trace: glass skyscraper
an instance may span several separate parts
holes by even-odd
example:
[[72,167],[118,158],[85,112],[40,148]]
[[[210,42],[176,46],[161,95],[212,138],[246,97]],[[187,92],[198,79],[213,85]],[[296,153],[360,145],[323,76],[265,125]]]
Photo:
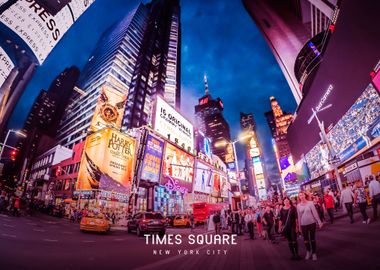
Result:
[[154,0],[148,4],[141,4],[122,19],[103,33],[81,74],[79,84],[84,93],[76,93],[61,123],[58,133],[58,143],[71,148],[74,144],[85,139],[102,86],[108,85],[126,95],[127,101],[121,128],[124,130],[149,124],[154,100],[157,94],[163,96],[170,105],[179,108],[180,100],[180,9],[178,0]]

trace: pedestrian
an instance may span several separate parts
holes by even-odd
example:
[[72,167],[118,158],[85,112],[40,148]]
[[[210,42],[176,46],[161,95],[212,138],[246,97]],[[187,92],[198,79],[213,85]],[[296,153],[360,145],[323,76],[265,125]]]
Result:
[[21,205],[20,198],[18,197],[16,197],[14,201],[13,210],[13,215],[19,217],[20,215],[20,203]]
[[246,226],[244,218],[245,214],[244,211],[240,210],[239,213],[239,222],[240,235],[243,235],[245,231],[245,224]]
[[191,231],[192,233],[195,227],[194,217],[193,213],[190,213],[189,219],[190,221]]
[[214,217],[215,213],[213,212],[208,219],[207,227],[207,231],[210,232],[214,230],[215,230]]
[[344,204],[348,214],[350,221],[351,224],[354,223],[353,214],[353,205],[354,199],[353,201],[354,195],[350,187],[345,183],[344,182],[342,192],[341,190],[340,202],[342,205]]
[[354,194],[354,203],[358,205],[363,219],[363,223],[368,224],[370,223],[370,219],[367,214],[366,212],[367,204],[367,198],[366,193],[361,180],[358,180],[355,185],[356,185],[355,191]]
[[298,218],[299,228],[302,233],[307,252],[305,258],[307,261],[311,256],[314,262],[317,260],[316,249],[316,234],[317,222],[321,229],[323,225],[319,218],[318,214],[313,202],[309,201],[304,191],[300,191],[298,197],[300,201],[297,207],[297,212]]
[[274,239],[273,237],[272,230],[274,223],[274,216],[273,212],[270,207],[271,206],[267,206],[266,209],[266,210],[263,216],[263,222],[265,226],[265,229],[267,234],[268,240],[269,240],[273,243],[274,243]]
[[249,209],[248,211],[247,209],[247,214],[245,216],[245,223],[247,224],[248,230],[250,237],[250,239],[254,240],[254,216],[251,209]]
[[262,224],[261,211],[259,207],[256,211],[255,216],[255,221],[257,229],[258,235],[260,237],[262,237]]
[[370,175],[369,178],[369,196],[370,196],[372,200],[373,214],[373,219],[376,220],[377,220],[378,215],[377,211],[377,207],[380,202],[380,183],[372,176],[374,175]]
[[330,223],[333,224],[334,222],[334,200],[330,193],[329,194],[329,190],[327,189],[324,196],[324,203],[325,207],[330,219]]
[[297,223],[297,209],[292,204],[291,200],[286,196],[283,200],[283,206],[280,211],[279,218],[279,232],[287,239],[289,248],[292,254],[291,260],[299,260],[300,258],[298,253],[297,230],[298,232]]
[[221,221],[220,214],[219,212],[216,212],[213,217],[213,221],[216,235],[217,234],[220,234],[220,225]]
[[116,216],[114,212],[113,212],[111,216],[113,226],[114,225],[115,225],[116,220]]
[[5,211],[6,206],[4,205],[6,205],[5,200],[5,196],[2,195],[4,194],[1,194],[0,199],[0,214]]
[[314,206],[315,206],[318,213],[319,217],[320,218],[323,223],[324,221],[324,217],[323,208],[321,204],[320,203],[319,197],[316,194],[313,198],[313,200]]

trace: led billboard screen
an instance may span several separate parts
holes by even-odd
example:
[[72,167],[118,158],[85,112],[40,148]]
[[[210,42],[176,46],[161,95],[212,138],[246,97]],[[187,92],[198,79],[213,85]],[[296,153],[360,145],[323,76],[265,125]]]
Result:
[[33,0],[18,0],[17,2],[3,12],[0,18],[0,22],[5,25],[17,34],[29,47],[35,55],[39,63],[42,64],[50,52],[54,48],[65,33],[81,15],[94,1],[92,0],[73,0],[54,16],[49,13],[41,6]]
[[377,24],[373,23],[373,18],[378,16],[378,10],[371,4],[362,4],[359,9],[355,1],[345,1],[341,8],[334,32],[331,36],[326,50],[323,56],[323,60],[316,71],[314,79],[305,82],[304,89],[307,92],[297,109],[297,114],[293,122],[289,128],[287,137],[294,160],[297,161],[317,144],[320,139],[319,132],[319,128],[315,120],[308,126],[307,122],[312,113],[311,109],[317,107],[330,85],[332,85],[333,89],[325,100],[324,105],[332,104],[332,107],[319,113],[318,116],[324,123],[325,127],[334,126],[357,100],[371,81],[370,73],[379,61],[380,35],[372,33],[378,33],[378,28]]
[[170,143],[166,143],[164,158],[163,167],[162,171],[161,184],[166,186],[165,187],[170,190],[179,191],[183,193],[191,192],[192,190],[194,169],[194,157]]

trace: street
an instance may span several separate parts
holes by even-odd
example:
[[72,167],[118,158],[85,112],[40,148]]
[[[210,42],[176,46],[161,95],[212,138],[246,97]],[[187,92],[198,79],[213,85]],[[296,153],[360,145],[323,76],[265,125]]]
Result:
[[[286,240],[274,245],[261,239],[247,240],[249,235],[239,236],[237,245],[191,245],[187,243],[187,237],[190,233],[190,229],[175,228],[169,228],[166,234],[182,234],[182,245],[146,245],[144,237],[139,237],[121,230],[113,231],[106,235],[79,232],[79,224],[71,224],[66,220],[43,215],[35,217],[22,217],[18,218],[0,215],[0,257],[1,269],[113,269],[234,269],[358,269],[379,269],[380,265],[379,249],[380,245],[380,221],[366,225],[361,223],[360,216],[355,214],[355,223],[350,225],[347,218],[338,219],[333,225],[326,224],[317,234],[317,247],[318,261],[291,261]],[[301,239],[299,239],[300,255],[304,257],[305,249]],[[205,233],[200,229],[196,229],[195,234]]]

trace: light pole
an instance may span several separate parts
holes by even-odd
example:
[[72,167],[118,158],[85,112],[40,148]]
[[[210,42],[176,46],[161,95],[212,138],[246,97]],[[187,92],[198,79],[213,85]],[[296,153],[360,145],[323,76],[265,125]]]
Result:
[[316,111],[313,107],[312,110],[312,115],[309,119],[307,123],[310,124],[314,118],[315,118],[317,122],[320,129],[320,131],[322,142],[326,144],[331,158],[331,162],[329,162],[332,166],[336,175],[338,184],[340,190],[342,190],[342,184],[338,169],[335,162],[336,158],[336,154],[329,141],[326,134],[323,121],[320,121],[317,114],[320,112],[332,107],[332,103],[324,107],[317,110]]
[[[244,134],[237,137],[239,138],[233,141],[229,141],[225,140],[219,141],[215,143],[215,147],[220,147],[228,145],[226,144],[231,144],[233,148],[234,156],[234,160],[236,172],[236,176],[238,183],[239,181],[239,168],[238,164],[237,153],[235,144],[251,137],[253,136],[250,134]],[[241,191],[241,183],[239,183],[240,189]],[[243,204],[242,207],[243,209]]]
[[9,130],[8,130],[7,134],[3,143],[2,142],[2,147],[0,153],[0,160],[1,160],[4,149],[6,147],[14,149],[16,148],[7,145],[7,141],[9,137],[10,133],[12,133],[12,132],[22,137],[26,138],[26,134],[20,131],[11,129]]

